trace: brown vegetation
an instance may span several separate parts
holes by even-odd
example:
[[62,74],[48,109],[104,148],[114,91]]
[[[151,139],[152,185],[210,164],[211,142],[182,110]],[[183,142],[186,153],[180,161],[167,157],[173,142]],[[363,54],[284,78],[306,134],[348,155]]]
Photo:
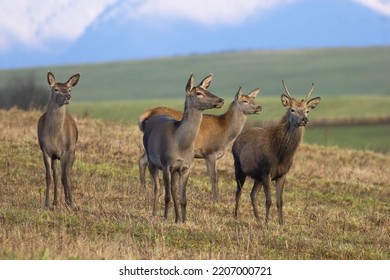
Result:
[[[47,211],[44,207],[44,168],[41,162],[41,154],[36,138],[36,122],[39,118],[40,112],[24,112],[15,109],[0,112],[0,258],[5,259],[270,259],[390,259],[390,207],[388,198],[390,194],[390,177],[388,171],[390,156],[371,152],[328,148],[303,144],[298,150],[293,167],[288,174],[284,192],[286,225],[278,226],[276,208],[271,206],[269,227],[262,222],[257,223],[252,214],[249,196],[250,188],[244,189],[241,203],[240,220],[236,221],[233,216],[235,187],[232,156],[228,152],[219,163],[221,201],[213,205],[209,198],[210,188],[203,161],[195,160],[188,185],[189,211],[187,224],[177,224],[162,218],[163,200],[160,200],[160,211],[153,220],[151,213],[152,201],[152,189],[148,188],[144,191],[138,186],[138,159],[142,152],[141,134],[137,127],[85,118],[76,120],[80,132],[73,178],[75,188],[73,194],[75,209],[69,211],[60,198],[58,209]],[[259,207],[264,207],[264,196],[259,196]]]

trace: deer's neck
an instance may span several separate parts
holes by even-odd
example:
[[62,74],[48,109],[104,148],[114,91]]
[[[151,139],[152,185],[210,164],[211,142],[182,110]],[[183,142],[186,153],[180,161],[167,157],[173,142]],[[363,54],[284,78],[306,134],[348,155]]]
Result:
[[66,114],[66,107],[64,106],[58,106],[54,101],[50,100],[48,104],[46,113],[45,126],[44,128],[47,134],[49,134],[53,136],[60,134],[62,132],[65,120]]
[[274,146],[276,149],[276,153],[280,161],[293,158],[294,155],[302,140],[304,133],[304,126],[293,126],[288,120],[287,116],[284,116],[279,123],[276,128],[273,135],[274,139],[271,141],[274,141],[278,144]]
[[227,111],[221,116],[222,122],[225,128],[225,130],[228,134],[228,141],[232,140],[238,136],[238,135],[242,130],[246,120],[246,115],[236,106],[234,100],[230,105]]
[[182,119],[176,132],[176,136],[179,142],[178,142],[183,149],[188,148],[192,146],[198,134],[203,115],[201,110],[191,107],[186,103],[185,108]]

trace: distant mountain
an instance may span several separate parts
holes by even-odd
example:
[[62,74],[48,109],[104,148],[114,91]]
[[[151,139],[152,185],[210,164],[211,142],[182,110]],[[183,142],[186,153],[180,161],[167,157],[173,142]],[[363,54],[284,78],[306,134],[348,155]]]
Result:
[[162,24],[139,19],[126,21],[119,17],[113,17],[108,20],[105,14],[101,15],[86,31],[84,35],[71,44],[58,42],[59,47],[48,54],[45,50],[32,52],[20,47],[15,49],[5,56],[0,56],[0,68],[41,65],[84,63],[98,62],[116,60],[139,59],[169,56],[258,49],[322,48],[331,47],[352,47],[390,45],[390,17],[383,16],[364,6],[353,1],[327,0],[301,0],[257,15],[238,26],[225,26],[207,27],[189,21],[179,20]]

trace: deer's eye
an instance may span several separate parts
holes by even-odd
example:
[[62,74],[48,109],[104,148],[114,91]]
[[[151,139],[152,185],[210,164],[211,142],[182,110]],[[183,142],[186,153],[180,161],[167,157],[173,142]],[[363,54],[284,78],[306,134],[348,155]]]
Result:
[[292,107],[290,111],[293,113],[295,112],[295,109],[293,108]]
[[247,100],[243,100],[243,103],[246,104],[249,102]]
[[53,90],[57,93],[59,93],[61,91],[57,88],[56,88]]
[[203,98],[203,94],[200,92],[196,92],[198,98]]

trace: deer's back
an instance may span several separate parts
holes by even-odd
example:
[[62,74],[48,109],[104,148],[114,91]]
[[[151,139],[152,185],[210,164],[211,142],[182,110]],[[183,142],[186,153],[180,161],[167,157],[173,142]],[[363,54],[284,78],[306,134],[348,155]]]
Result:
[[142,132],[143,130],[144,132],[144,127],[150,118],[156,115],[165,115],[169,116],[174,119],[179,120],[183,119],[182,118],[182,112],[181,112],[177,110],[166,107],[157,107],[148,110],[142,113],[139,118],[139,126]]
[[[226,133],[226,129],[221,121],[221,117],[219,116],[207,114],[203,114],[202,122],[201,123],[199,132],[195,140],[195,157],[199,158],[203,158],[209,154],[219,151],[223,151],[228,143],[228,136]],[[141,123],[147,124],[150,118],[156,115],[164,115],[169,116],[178,121],[182,119],[182,112],[166,107],[156,107],[145,112],[139,117],[140,127],[143,125]]]

